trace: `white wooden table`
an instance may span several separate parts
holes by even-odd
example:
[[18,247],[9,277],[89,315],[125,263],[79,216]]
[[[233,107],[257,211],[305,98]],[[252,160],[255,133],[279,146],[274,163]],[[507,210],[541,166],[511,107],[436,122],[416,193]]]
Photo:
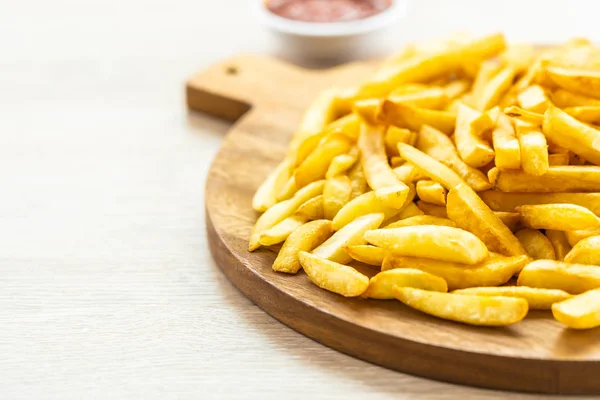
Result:
[[[312,398],[381,398],[400,399],[519,398],[524,397],[439,383],[392,372],[334,352],[286,328],[245,299],[222,275],[208,253],[204,229],[203,185],[210,161],[227,129],[227,124],[201,115],[188,115],[183,100],[183,81],[197,69],[239,51],[273,53],[270,37],[248,16],[246,4],[240,0],[169,0],[0,1],[0,325],[0,399],[57,398],[231,399]],[[459,29],[480,32],[504,29],[510,39],[550,42],[581,34],[598,39],[596,1],[506,1],[502,2],[414,0],[409,19],[399,24],[385,39],[389,48],[423,37],[432,37]]]

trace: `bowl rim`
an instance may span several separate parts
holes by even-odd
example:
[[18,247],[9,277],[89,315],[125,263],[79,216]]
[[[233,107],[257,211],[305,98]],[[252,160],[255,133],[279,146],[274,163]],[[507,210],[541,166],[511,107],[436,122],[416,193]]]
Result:
[[252,3],[252,10],[254,15],[262,24],[275,31],[292,35],[310,37],[340,37],[349,36],[367,33],[387,27],[398,20],[405,17],[408,0],[394,0],[389,8],[379,13],[367,18],[352,21],[338,22],[318,23],[298,21],[281,17],[271,12],[267,9],[265,0],[254,0]]

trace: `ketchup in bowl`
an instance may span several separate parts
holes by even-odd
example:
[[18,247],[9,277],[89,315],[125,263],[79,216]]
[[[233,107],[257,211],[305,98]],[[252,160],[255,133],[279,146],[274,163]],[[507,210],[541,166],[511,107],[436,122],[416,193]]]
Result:
[[305,22],[322,23],[340,22],[353,21],[368,18],[384,11],[392,5],[392,0],[267,0],[266,5],[267,9],[272,13],[287,19]]

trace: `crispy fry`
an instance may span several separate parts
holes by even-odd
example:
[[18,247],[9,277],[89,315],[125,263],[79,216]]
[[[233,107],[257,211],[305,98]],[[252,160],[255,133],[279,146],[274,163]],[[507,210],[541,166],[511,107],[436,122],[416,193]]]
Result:
[[578,242],[586,238],[600,235],[600,228],[593,228],[585,230],[569,231],[565,232],[567,240],[571,246],[575,246]]
[[409,217],[392,223],[384,226],[384,229],[393,228],[397,228],[406,226],[429,225],[443,226],[456,227],[456,224],[447,218],[438,217],[430,215],[417,215],[415,216]]
[[552,305],[552,312],[555,319],[570,328],[577,329],[591,329],[600,326],[600,290],[597,289],[589,291],[556,304]]
[[578,94],[562,89],[558,89],[552,94],[551,98],[553,103],[557,106],[561,108],[569,107],[590,106],[600,106],[600,100],[590,97]]
[[565,262],[580,264],[600,265],[600,236],[592,236],[580,240],[569,252],[564,258]]
[[357,156],[350,153],[348,154],[341,154],[333,158],[327,170],[325,178],[328,179],[337,175],[343,174],[351,168],[355,164],[357,160]]
[[406,160],[414,165],[419,166],[419,169],[435,181],[443,185],[445,188],[449,190],[465,182],[452,170],[445,165],[436,160],[430,156],[413,147],[399,142],[398,147],[401,156]]
[[546,229],[545,234],[552,245],[555,251],[556,259],[560,261],[564,260],[567,253],[571,250],[571,246],[568,242],[565,232],[554,230]]
[[395,127],[396,126],[390,126],[387,130],[385,136],[385,142],[386,152],[389,157],[397,156],[399,155],[397,147],[397,144],[401,142],[409,144],[414,145],[416,138],[416,134],[408,129]]
[[381,272],[370,279],[368,289],[363,293],[363,297],[377,299],[395,299],[394,287],[408,287],[421,289],[430,291],[443,292],[447,292],[447,285],[444,279],[417,269],[405,268],[407,269],[395,269]]
[[513,232],[515,232],[521,228],[522,228],[520,218],[520,214],[513,212],[499,212],[497,211],[493,213],[502,221],[502,223]]
[[302,266],[310,280],[318,286],[329,291],[339,294],[345,297],[356,297],[361,295],[367,288],[369,284],[368,277],[360,273],[353,268],[339,263],[324,259],[304,251],[299,251],[299,259]]
[[330,220],[334,218],[341,208],[350,201],[352,189],[350,179],[344,175],[337,175],[326,180],[323,192],[323,206],[325,218]]
[[520,107],[526,110],[537,113],[544,113],[549,105],[549,100],[544,90],[541,86],[537,85],[532,85],[525,90],[518,94],[517,97]]
[[352,166],[348,172],[348,176],[351,182],[351,186],[352,190],[351,195],[351,200],[365,193],[368,189],[368,185],[366,181],[362,167],[361,163],[355,163],[353,167]]
[[489,258],[481,263],[471,266],[464,264],[441,261],[425,258],[407,257],[392,255],[385,257],[382,266],[382,271],[398,268],[416,268],[440,277],[446,280],[449,290],[461,289],[470,287],[487,286],[497,286],[508,282],[512,276],[518,273],[523,269],[530,259],[526,255],[521,256],[505,257],[492,253]]
[[536,260],[544,259],[551,260],[556,260],[556,255],[553,247],[549,240],[540,232],[538,230],[525,228],[516,232],[515,235],[518,239],[529,256]]
[[563,231],[567,231],[580,230],[600,227],[600,219],[592,212],[586,208],[572,204],[543,204],[539,205],[525,205],[517,207],[515,210],[521,214],[521,219],[524,226],[528,228],[539,229],[551,229]]
[[444,226],[425,226],[410,226],[398,228],[370,230],[366,232],[364,237],[367,242],[382,248],[390,250],[396,254],[415,257],[427,257],[444,261],[459,262],[473,265],[485,260],[489,255],[487,248],[477,237],[466,231],[460,229]]
[[422,108],[402,103],[396,103],[393,98],[384,100],[382,107],[382,119],[388,123],[409,128],[410,130],[417,131],[424,125],[429,125],[447,134],[451,133],[454,129],[456,121],[456,114],[442,110],[434,110]]
[[516,127],[516,134],[519,141],[521,156],[521,165],[524,172],[530,175],[538,176],[543,175],[547,172],[549,167],[547,143],[545,137],[540,131],[538,127],[525,123],[521,123],[518,120],[515,125]]
[[556,107],[550,106],[544,115],[543,132],[551,141],[596,164],[600,164],[600,131],[597,130],[577,120],[563,111]]
[[351,258],[355,260],[366,264],[380,267],[382,265],[385,254],[385,250],[375,246],[369,245],[353,245],[345,248],[345,251],[349,254]]
[[561,203],[574,204],[584,207],[595,213],[596,215],[600,215],[600,193],[508,193],[490,190],[491,191],[480,192],[479,195],[486,204],[494,211],[514,211],[516,207],[524,205]]
[[513,127],[509,118],[505,115],[501,114],[498,119],[497,125],[492,134],[493,145],[495,153],[495,165],[501,169],[521,169],[521,149]]
[[480,96],[474,98],[473,103],[476,109],[483,111],[487,110],[499,104],[501,98],[509,89],[515,77],[516,71],[512,66],[506,66],[497,73],[485,86],[482,91]]
[[447,198],[447,209],[448,217],[459,227],[471,232],[481,239],[488,247],[492,251],[509,256],[523,255],[527,253],[519,241],[506,225],[489,208],[473,190],[466,185],[462,185],[450,191]]
[[442,185],[437,182],[432,181],[428,180],[421,180],[416,183],[416,189],[418,197],[422,200],[429,203],[444,206],[446,203],[446,199],[447,191]]
[[416,192],[413,185],[408,186],[403,183],[399,184],[401,185],[391,187],[387,187],[376,190],[375,193],[376,197],[384,204],[393,208],[399,209],[403,208],[407,201],[412,201],[414,194],[411,198],[410,192],[412,191]]
[[535,177],[518,170],[501,170],[494,168],[490,171],[488,175],[495,188],[504,192],[585,192],[600,192],[600,167],[594,166],[550,166],[545,175]]
[[304,217],[308,221],[323,219],[325,218],[324,213],[324,199],[323,195],[318,195],[302,204],[296,211],[294,214],[295,216]]
[[253,197],[252,204],[253,209],[259,212],[263,212],[272,206],[277,202],[277,195],[290,177],[292,170],[292,165],[289,159],[284,159],[269,175],[263,183],[258,189]]
[[411,307],[428,314],[441,318],[472,325],[485,326],[502,326],[514,324],[524,319],[528,312],[528,303],[525,299],[510,297],[491,297],[435,292],[406,287],[395,287],[394,292],[398,300]]
[[346,136],[342,134],[334,134],[327,137],[327,139],[306,158],[296,169],[294,173],[295,180],[298,187],[303,187],[310,183],[324,178],[332,160],[338,155],[348,153],[354,143]]
[[419,200],[416,204],[419,209],[424,212],[424,214],[441,218],[448,218],[447,211],[445,206],[441,206],[423,201],[424,200]]
[[258,218],[252,230],[249,242],[249,251],[254,251],[260,247],[260,236],[267,230],[293,214],[303,203],[312,198],[321,194],[324,187],[325,181],[321,180],[310,184],[300,190],[290,199],[276,204],[270,208]]
[[429,126],[423,126],[418,137],[417,144],[417,148],[423,152],[451,169],[470,186],[476,191],[488,190],[491,186],[486,176],[478,170],[466,164],[460,157],[451,139],[441,132]]
[[597,98],[600,97],[600,75],[598,71],[590,70],[566,68],[555,66],[549,66],[545,68],[546,75],[558,86],[564,89],[577,93]]
[[417,181],[428,178],[424,171],[417,167],[413,164],[409,163],[406,163],[402,165],[393,169],[394,174],[397,176],[399,180],[405,183],[417,182]]
[[600,287],[600,267],[591,265],[573,264],[558,261],[548,260],[540,260],[529,263],[519,274],[518,286],[525,286],[550,289],[559,289],[571,294],[579,294]]
[[530,309],[551,309],[554,303],[561,302],[573,296],[564,291],[555,289],[547,289],[533,288],[522,286],[503,286],[501,287],[476,287],[463,289],[451,292],[457,294],[462,294],[482,296],[494,296],[515,297],[525,299],[528,303]]
[[494,153],[489,144],[479,137],[475,131],[474,127],[477,123],[477,119],[485,115],[463,104],[459,106],[454,136],[457,150],[464,162],[471,166],[476,168],[481,167],[491,162],[494,157]]
[[300,251],[311,251],[330,237],[333,232],[331,222],[326,220],[314,220],[303,225],[290,234],[284,243],[273,265],[273,270],[280,272],[295,274],[300,270],[301,266],[298,256]]
[[261,246],[271,246],[285,241],[293,231],[305,224],[308,220],[303,216],[297,215],[293,215],[286,218],[261,234],[259,239]]
[[[344,264],[349,262],[353,259],[346,253],[345,248],[355,245],[367,244],[363,237],[366,231],[378,228],[383,221],[385,215],[378,213],[374,213],[359,217],[336,232],[329,239],[313,250],[313,254],[319,257]],[[335,224],[333,226],[335,230]]]
[[392,217],[400,212],[400,209],[390,207],[380,200],[374,191],[372,191],[359,196],[346,203],[338,212],[332,220],[334,230],[339,230],[359,217],[373,213],[382,213],[385,219]]

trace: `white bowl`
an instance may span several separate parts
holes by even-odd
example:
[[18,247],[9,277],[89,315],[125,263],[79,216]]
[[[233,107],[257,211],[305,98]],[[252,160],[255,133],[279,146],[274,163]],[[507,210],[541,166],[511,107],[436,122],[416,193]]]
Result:
[[373,16],[358,20],[342,22],[322,23],[303,22],[284,18],[269,11],[266,6],[264,0],[253,0],[253,7],[254,15],[259,19],[261,23],[274,32],[277,41],[279,55],[301,64],[319,63],[324,64],[333,64],[378,56],[384,41],[377,39],[384,29],[406,16],[407,0],[395,0],[389,8]]

